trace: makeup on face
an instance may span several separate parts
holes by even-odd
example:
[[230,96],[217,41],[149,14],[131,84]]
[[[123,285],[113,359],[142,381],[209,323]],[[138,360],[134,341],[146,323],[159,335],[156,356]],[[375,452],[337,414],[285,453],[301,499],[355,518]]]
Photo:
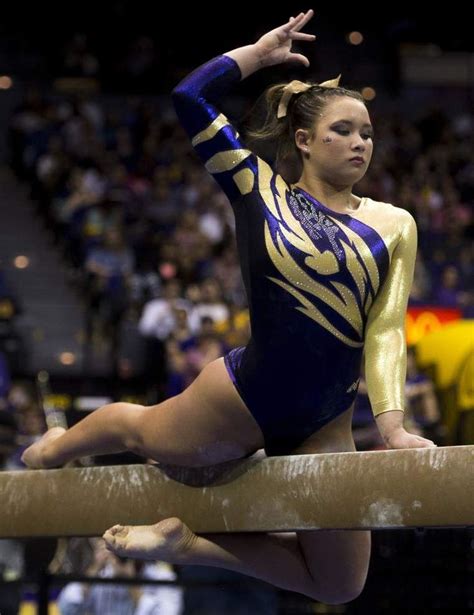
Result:
[[[336,121],[331,124],[330,129],[340,133],[341,134],[349,134],[349,130],[353,125],[353,121],[346,119],[341,119]],[[365,131],[362,136],[366,139],[373,138],[373,128],[371,124],[366,123],[362,126],[362,130]]]

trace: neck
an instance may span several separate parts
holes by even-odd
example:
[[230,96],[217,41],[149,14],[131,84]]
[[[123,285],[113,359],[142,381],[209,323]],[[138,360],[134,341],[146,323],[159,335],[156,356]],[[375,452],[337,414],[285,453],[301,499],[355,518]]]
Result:
[[352,194],[352,186],[337,187],[322,181],[318,178],[306,178],[303,173],[300,179],[296,182],[295,186],[301,188],[310,194],[315,198],[326,206],[339,212],[343,212],[352,211],[357,209],[361,199]]

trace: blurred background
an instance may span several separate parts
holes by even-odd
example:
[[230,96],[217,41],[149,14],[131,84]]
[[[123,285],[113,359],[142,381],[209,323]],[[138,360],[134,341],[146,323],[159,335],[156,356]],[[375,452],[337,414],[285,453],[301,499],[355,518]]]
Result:
[[[45,431],[44,405],[64,414],[70,425],[102,404],[122,400],[152,405],[186,389],[206,364],[248,340],[250,332],[247,304],[237,257],[234,220],[229,203],[193,153],[170,104],[169,91],[191,70],[217,54],[250,42],[294,13],[311,7],[282,2],[273,10],[247,6],[167,6],[125,0],[57,5],[50,2],[2,7],[0,22],[0,468],[21,470],[20,452]],[[436,14],[432,9],[358,6],[315,7],[316,15],[306,30],[317,35],[316,43],[300,47],[311,61],[311,68],[277,67],[253,75],[224,101],[224,110],[238,125],[267,84],[293,78],[322,81],[342,73],[342,85],[360,90],[366,98],[375,128],[375,150],[371,168],[354,192],[407,209],[418,221],[419,249],[406,322],[408,353],[406,400],[408,428],[443,445],[474,443],[474,306],[473,263],[474,148],[474,40],[471,23],[458,7]],[[474,608],[474,536],[471,529],[374,532],[373,559],[365,592],[352,604],[332,608],[262,584],[250,584],[240,575],[214,569],[143,565],[105,555],[98,540],[24,542],[0,540],[0,587],[0,613],[35,613],[39,583],[46,573],[135,578],[138,585],[87,585],[50,579],[51,612],[72,613],[258,613],[360,612],[399,609]],[[362,373],[354,420],[354,435],[358,450],[384,449],[373,419]],[[88,459],[87,463],[144,463],[143,459],[127,455]],[[144,579],[176,581],[176,586],[139,585]],[[216,586],[193,586],[200,581]]]

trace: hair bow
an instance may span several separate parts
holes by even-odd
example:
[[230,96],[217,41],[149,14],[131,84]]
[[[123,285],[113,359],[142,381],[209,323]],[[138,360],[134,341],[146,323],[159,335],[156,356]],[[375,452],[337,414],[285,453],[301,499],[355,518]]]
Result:
[[332,88],[338,87],[341,76],[340,74],[337,78],[317,84],[305,83],[298,80],[293,80],[285,86],[278,106],[277,117],[279,119],[286,116],[289,102],[292,96],[306,91],[315,85],[319,85],[319,87]]

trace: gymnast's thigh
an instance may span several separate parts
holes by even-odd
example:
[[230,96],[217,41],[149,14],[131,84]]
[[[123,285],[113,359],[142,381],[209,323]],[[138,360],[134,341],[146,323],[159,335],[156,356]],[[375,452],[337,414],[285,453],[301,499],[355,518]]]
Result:
[[149,443],[147,449],[155,453],[149,457],[159,461],[180,465],[206,466],[238,458],[245,457],[263,447],[263,436],[259,426],[237,392],[228,373],[223,357],[209,363],[184,392],[161,403],[146,409],[142,430]]
[[[319,530],[317,531],[296,532],[302,550],[310,572],[319,590],[320,599],[324,602],[341,601],[350,601],[357,597],[362,591],[367,577],[371,551],[371,530]],[[347,430],[341,432],[333,431],[334,438],[326,437],[325,442],[316,444],[313,439],[313,446],[306,444],[305,453],[353,452],[357,450],[351,433],[348,437]]]

